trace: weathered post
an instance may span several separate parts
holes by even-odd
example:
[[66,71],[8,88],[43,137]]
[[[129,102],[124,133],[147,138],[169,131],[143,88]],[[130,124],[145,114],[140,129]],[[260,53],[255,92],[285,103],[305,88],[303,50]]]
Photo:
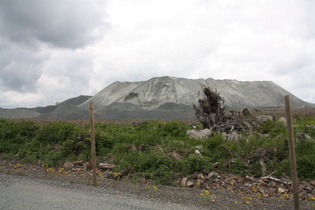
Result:
[[96,186],[97,186],[96,173],[96,157],[95,140],[94,122],[94,121],[93,102],[90,102],[90,127],[91,145],[91,159],[92,167],[93,181],[93,185]]
[[294,200],[294,209],[297,210],[299,209],[299,204],[298,187],[297,174],[296,159],[295,150],[294,137],[292,123],[292,116],[290,104],[290,100],[289,95],[285,95],[287,96],[284,96],[286,108],[286,118],[288,130],[288,134],[289,140],[288,142],[289,146],[290,164],[291,170],[291,175],[293,192]]

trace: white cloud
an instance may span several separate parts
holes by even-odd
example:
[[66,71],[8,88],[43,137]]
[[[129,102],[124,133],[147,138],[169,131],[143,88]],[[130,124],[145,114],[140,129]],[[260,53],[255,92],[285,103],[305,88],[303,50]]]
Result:
[[43,104],[48,100],[45,98],[43,98],[43,96],[37,93],[23,93],[15,91],[0,91],[1,96],[1,108],[6,108],[25,107],[34,107],[41,104]]
[[[0,29],[6,33],[0,36],[0,44],[5,50],[0,50],[0,64],[2,68],[0,75],[13,75],[11,84],[0,79],[0,91],[7,94],[14,90],[18,93],[25,92],[36,95],[37,99],[32,103],[15,99],[1,99],[0,104],[10,104],[17,107],[26,104],[31,106],[46,105],[82,94],[93,95],[114,81],[143,81],[152,77],[169,75],[178,77],[195,78],[233,79],[250,81],[257,80],[271,80],[301,98],[315,103],[315,86],[312,80],[315,75],[315,30],[313,26],[315,22],[315,2],[306,0],[279,1],[223,0],[195,0],[167,1],[123,0],[119,1],[109,0],[105,2],[96,0],[92,1],[70,1],[67,5],[63,1],[35,2],[37,10],[30,14],[19,0],[1,2],[3,8],[16,8],[21,14],[4,12],[0,20],[6,23]],[[19,36],[15,29],[20,25],[27,36]],[[24,71],[17,73],[23,65]],[[21,75],[26,81],[18,80]],[[47,13],[45,8],[52,8]],[[24,23],[21,18],[24,13]]]

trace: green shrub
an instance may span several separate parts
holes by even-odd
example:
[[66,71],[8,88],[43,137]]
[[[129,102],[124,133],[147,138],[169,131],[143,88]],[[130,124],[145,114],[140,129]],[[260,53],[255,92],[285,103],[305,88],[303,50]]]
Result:
[[219,162],[223,159],[230,158],[231,156],[231,154],[225,149],[228,149],[234,145],[236,146],[238,144],[224,140],[224,137],[220,134],[218,134],[205,140],[204,144],[205,150],[206,148],[205,155],[208,156],[213,163],[215,162]]
[[116,163],[120,166],[115,170],[119,171],[128,167],[132,167],[136,175],[145,177],[155,181],[156,183],[163,184],[169,183],[171,180],[172,171],[171,166],[172,166],[171,161],[166,155],[160,152],[154,150],[141,152],[143,151],[128,150],[122,153],[116,157]]
[[188,128],[190,127],[186,124],[175,121],[170,122],[166,123],[160,125],[158,131],[159,136],[162,137],[185,137],[186,135],[186,130],[190,129]]
[[314,128],[315,122],[315,118],[308,116],[301,116],[295,115],[294,120],[294,129],[295,133],[304,133],[314,138],[315,138],[315,126]]
[[206,169],[210,169],[210,167],[211,167],[209,158],[201,156],[197,154],[192,154],[186,159],[185,160],[185,170],[188,174],[196,172],[201,172]]
[[61,143],[67,139],[72,138],[76,138],[75,134],[79,131],[76,125],[72,123],[64,122],[53,122],[48,124],[43,125],[36,136],[36,139],[41,142],[49,143]]
[[268,120],[262,124],[258,129],[259,132],[263,134],[267,134],[271,136],[271,137],[275,137],[280,135],[281,136],[286,136],[287,134],[287,128],[283,122],[278,120]]
[[0,123],[0,153],[8,153],[17,154],[19,150],[19,147],[24,144],[31,140],[36,134],[37,130],[38,132],[39,127],[36,123],[29,121],[25,121],[13,122],[5,120],[1,120]]
[[314,154],[315,152],[315,144],[314,140],[311,140],[306,139],[297,141],[296,140],[295,147],[297,155],[301,156],[303,155]]
[[306,139],[302,140],[297,141],[295,146],[296,150],[296,159],[297,163],[298,177],[303,180],[304,179],[314,179],[315,177],[315,144],[314,140]]
[[162,123],[157,121],[145,121],[141,123],[135,126],[137,127],[135,128],[138,132],[140,130],[145,131],[149,131],[150,129],[150,132],[154,133],[154,131],[157,132],[158,130],[162,125]]
[[115,136],[109,134],[105,132],[98,132],[95,134],[96,148],[96,153],[99,155],[107,155],[113,148],[116,142],[115,141]]
[[245,165],[241,160],[237,159],[235,161],[231,163],[230,168],[230,173],[241,176],[250,175],[249,173],[248,175],[248,171]]
[[222,135],[218,134],[205,140],[205,147],[209,150],[214,150],[222,146],[222,145],[224,141],[224,137]]
[[33,140],[21,146],[20,150],[19,151],[19,156],[24,159],[25,162],[29,162],[35,164],[42,158],[44,152],[43,149],[43,145],[38,141],[34,139]]
[[306,116],[294,115],[294,124],[297,125],[314,125],[315,123],[315,119],[314,117]]
[[162,164],[153,172],[151,177],[150,178],[155,182],[154,184],[168,185],[172,183],[173,179],[173,171],[169,166]]
[[[197,172],[213,170],[219,170],[223,173],[228,172],[243,176],[247,175],[256,176],[262,176],[262,171],[259,162],[259,150],[265,150],[267,173],[278,172],[274,175],[281,177],[283,172],[288,175],[290,170],[288,144],[284,139],[287,135],[287,130],[282,122],[269,120],[256,130],[253,136],[246,136],[245,134],[236,141],[227,141],[220,133],[203,140],[192,139],[185,135],[189,125],[174,121],[165,123],[153,121],[146,121],[135,126],[129,124],[97,123],[95,128],[96,152],[99,161],[114,159],[117,172],[131,166],[134,171],[134,177],[144,177],[150,179],[155,183],[170,184],[173,179]],[[0,153],[5,153],[6,157],[21,158],[25,161],[37,164],[41,161],[50,166],[61,165],[64,161],[81,160],[90,160],[90,147],[89,126],[82,127],[73,123],[63,122],[54,122],[47,124],[39,124],[27,121],[14,122],[0,119]],[[313,139],[296,140],[296,146],[298,177],[303,180],[308,179],[314,179],[315,175],[314,155],[315,151],[315,143]],[[314,132],[309,124],[314,123],[314,118],[305,117],[295,117],[295,132],[303,132],[314,138]],[[201,155],[193,153],[197,147]],[[212,168],[213,163],[218,163],[216,168]],[[174,153],[178,154],[175,158]]]
[[141,172],[146,171],[153,172],[160,168],[161,164],[162,165],[170,166],[170,163],[168,157],[164,155],[165,154],[152,150],[154,151],[141,152],[137,152],[137,157],[136,161],[133,162],[133,168],[137,171]]
[[314,154],[305,155],[301,157],[302,156],[297,156],[297,161],[296,159],[297,165],[297,171],[298,177],[302,180],[314,180],[315,176],[315,154],[313,153]]

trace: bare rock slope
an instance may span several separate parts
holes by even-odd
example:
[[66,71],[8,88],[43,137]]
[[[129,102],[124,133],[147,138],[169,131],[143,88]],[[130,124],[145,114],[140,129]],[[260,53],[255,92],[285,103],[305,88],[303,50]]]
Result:
[[[208,87],[212,90],[216,91],[225,99],[225,105],[228,109],[253,108],[279,108],[284,107],[284,95],[290,95],[292,108],[315,107],[313,104],[303,101],[271,81],[252,81],[254,82],[231,80],[216,80],[211,78],[205,79],[190,79],[171,77],[161,77],[153,78],[147,81],[135,82],[115,82],[108,86],[92,97],[86,96],[82,96],[64,101],[60,105],[30,109],[34,112],[32,116],[39,117],[65,120],[74,119],[88,119],[89,102],[94,102],[95,116],[96,118],[112,120],[131,119],[169,119],[190,118],[194,117],[194,112],[191,106],[201,97],[200,94],[202,87]],[[0,109],[0,117],[3,116]]]
[[189,79],[170,77],[160,77],[158,78],[153,78],[147,81],[139,82],[115,82],[105,88],[87,101],[80,105],[80,107],[84,107],[91,101],[93,101],[97,109],[107,106],[115,102],[125,103],[126,102],[139,106],[146,110],[153,110],[166,103],[171,103],[182,104],[190,106],[197,100],[199,96],[198,94],[203,86],[207,86],[212,90],[216,90],[225,100],[225,105],[235,108],[252,107],[264,107],[268,108],[273,107],[284,107],[283,98],[284,95],[291,95],[291,102],[294,107],[312,106],[313,105],[301,100],[271,81],[263,81],[245,82],[234,80],[215,80],[210,78],[206,79]]
[[200,97],[200,90],[205,86],[217,91],[224,98],[227,109],[254,108],[279,108],[284,107],[284,95],[290,95],[292,107],[314,107],[314,105],[301,100],[271,81],[266,81],[244,82],[233,80],[215,80],[210,78],[206,79],[189,79],[170,77],[160,77],[141,82],[115,82],[105,88],[93,97],[78,106],[84,109],[88,107],[89,102],[93,102],[97,114],[101,116],[106,116],[110,119],[136,118],[145,119],[164,119],[185,118],[194,117],[194,113],[192,109],[192,104],[197,102]]

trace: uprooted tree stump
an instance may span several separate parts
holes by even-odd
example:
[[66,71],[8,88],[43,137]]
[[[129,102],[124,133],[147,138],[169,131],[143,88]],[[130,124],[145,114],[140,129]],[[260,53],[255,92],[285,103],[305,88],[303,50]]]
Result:
[[252,116],[247,108],[243,109],[241,112],[235,111],[226,111],[224,107],[224,100],[217,91],[212,91],[207,87],[203,87],[202,90],[203,95],[201,99],[198,100],[198,104],[192,104],[195,111],[195,115],[202,125],[204,129],[209,129],[214,132],[227,133],[237,132],[245,130],[252,132],[253,125],[257,124],[257,120]]
[[[238,139],[239,135],[245,131],[252,135],[253,129],[254,127],[258,126],[264,122],[264,120],[261,120],[253,115],[251,113],[246,107],[240,111],[233,111],[235,110],[227,111],[224,108],[224,99],[216,92],[211,91],[207,86],[202,89],[203,97],[198,100],[198,104],[193,105],[197,119],[200,121],[204,128],[202,131],[206,131],[208,135],[199,135],[201,134],[200,129],[196,135],[194,132],[196,130],[187,131],[188,135],[193,138],[206,138],[209,136],[208,133],[212,134],[214,132],[223,134],[227,140],[233,141]],[[261,166],[262,170],[262,175],[266,177],[266,161],[270,160],[266,156],[267,152],[265,148],[259,148],[254,155],[259,158],[259,162]],[[247,168],[251,158],[247,157],[242,158],[226,147],[222,146],[226,151],[230,154],[231,158],[227,160],[225,164],[228,166],[233,162],[235,158],[241,160]]]
[[193,105],[197,119],[202,123],[203,127],[203,128],[207,128],[210,129],[215,125],[217,125],[223,120],[224,116],[224,106],[223,108],[224,101],[222,97],[216,92],[211,91],[207,86],[202,89],[203,93],[203,98],[198,100],[198,105],[193,104]]

